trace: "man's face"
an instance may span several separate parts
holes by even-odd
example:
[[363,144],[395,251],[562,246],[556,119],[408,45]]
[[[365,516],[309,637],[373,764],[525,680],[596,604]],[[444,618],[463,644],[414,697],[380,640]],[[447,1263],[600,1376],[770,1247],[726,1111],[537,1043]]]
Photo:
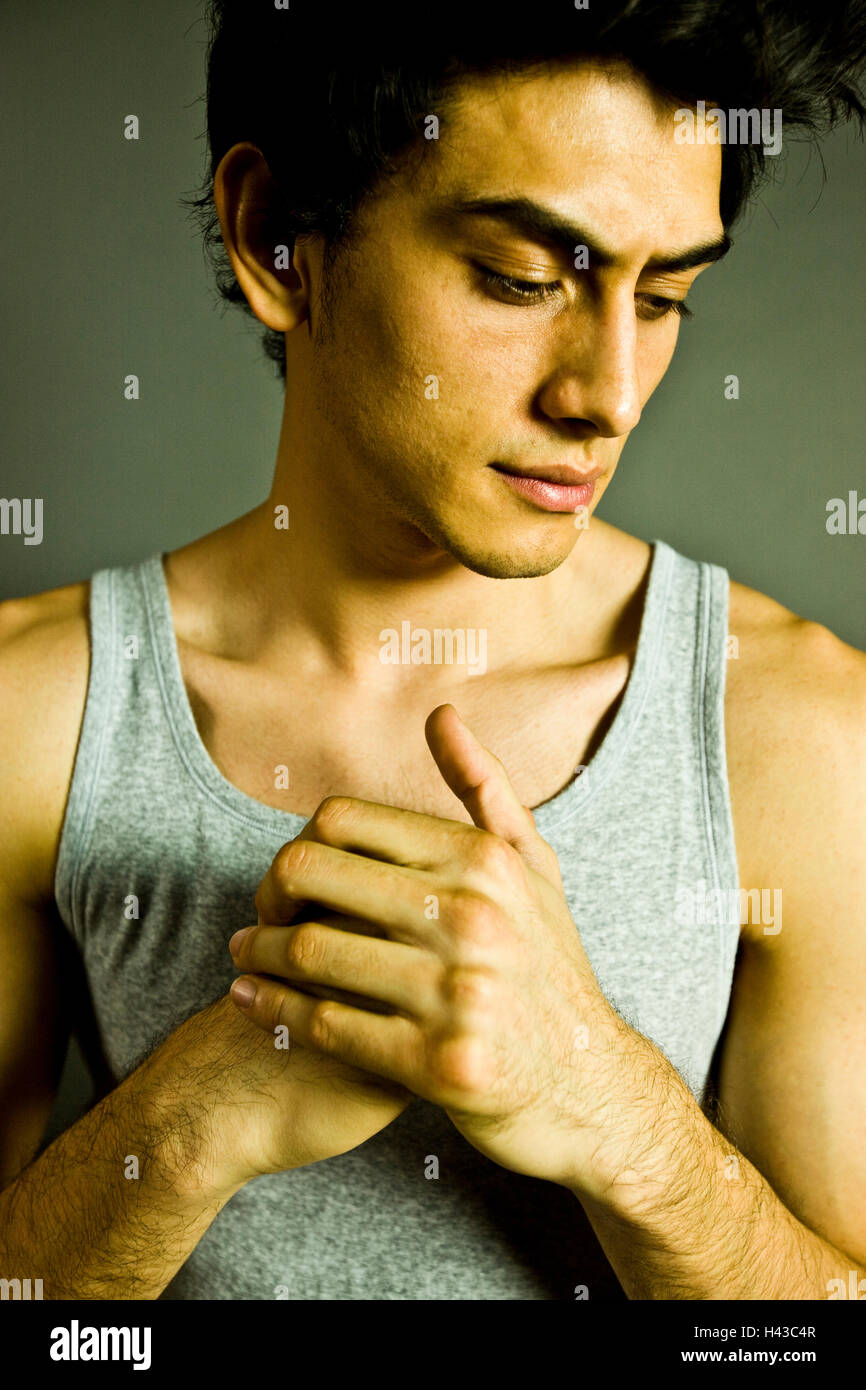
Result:
[[[546,509],[504,478],[502,469],[530,475],[568,466],[582,473],[601,468],[589,509],[595,509],[642,409],[670,363],[681,319],[665,302],[684,298],[699,269],[669,270],[647,264],[720,241],[720,146],[675,144],[673,115],[631,71],[581,64],[513,77],[477,79],[460,86],[457,103],[442,115],[440,137],[364,207],[346,257],[340,257],[330,284],[332,307],[326,326],[314,319],[314,338],[287,334],[289,383],[300,352],[311,354],[312,404],[326,426],[329,469],[345,495],[379,503],[433,557],[443,551],[473,571],[494,577],[539,576],[560,566],[582,532],[568,498],[559,511]],[[526,220],[526,211],[581,230],[560,239]],[[588,264],[575,266],[576,246],[588,243]]]

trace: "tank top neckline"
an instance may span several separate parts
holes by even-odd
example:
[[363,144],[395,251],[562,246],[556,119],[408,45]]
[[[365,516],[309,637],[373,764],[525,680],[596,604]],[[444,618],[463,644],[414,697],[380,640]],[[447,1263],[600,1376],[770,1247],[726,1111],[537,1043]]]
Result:
[[[266,832],[281,833],[292,839],[309,819],[307,815],[270,806],[244,792],[221,773],[204,744],[197,727],[182,674],[162,551],[153,553],[137,566],[142,580],[150,638],[156,658],[156,669],[165,713],[176,748],[190,776],[204,792],[234,816]],[[602,741],[592,758],[554,795],[532,809],[536,824],[542,835],[575,816],[593,800],[621,760],[629,744],[650,691],[661,647],[675,553],[664,541],[653,539],[642,615],[634,657],[616,713]]]

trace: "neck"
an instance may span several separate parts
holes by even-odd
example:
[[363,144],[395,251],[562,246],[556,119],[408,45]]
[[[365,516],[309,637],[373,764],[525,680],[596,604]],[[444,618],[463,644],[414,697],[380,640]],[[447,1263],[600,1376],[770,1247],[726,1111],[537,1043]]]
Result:
[[[379,499],[351,491],[346,474],[328,467],[321,450],[312,449],[296,423],[290,434],[284,418],[273,483],[268,499],[252,511],[169,557],[167,571],[177,609],[196,613],[194,638],[210,649],[280,672],[307,660],[310,668],[385,688],[407,678],[401,667],[382,663],[382,631],[449,629],[484,634],[487,668],[492,671],[551,662],[561,650],[572,660],[590,660],[610,649],[622,607],[633,586],[616,571],[616,531],[594,517],[562,564],[544,576],[497,580],[470,571]],[[442,674],[459,681],[465,673],[448,666]]]

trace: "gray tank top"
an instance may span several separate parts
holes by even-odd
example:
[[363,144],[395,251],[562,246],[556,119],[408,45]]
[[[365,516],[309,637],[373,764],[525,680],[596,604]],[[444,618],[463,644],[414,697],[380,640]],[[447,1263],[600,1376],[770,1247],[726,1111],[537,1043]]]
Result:
[[[306,818],[259,803],[223,778],[201,741],[183,684],[161,554],[140,563],[94,573],[90,590],[91,665],[87,698],[59,850],[55,888],[59,912],[81,955],[106,1084],[115,1086],[169,1031],[227,991],[235,975],[226,944],[233,931],[255,919],[254,895],[278,848],[301,830]],[[569,906],[601,988],[626,1020],[661,1047],[699,1101],[704,1101],[730,994],[739,933],[738,878],[724,744],[728,577],[724,568],[691,560],[655,540],[635,659],[620,705],[597,753],[561,792],[535,810],[538,829],[558,854]],[[438,1107],[418,1099],[385,1130],[348,1154],[250,1182],[228,1202],[162,1295],[169,1299],[575,1299],[625,1299],[577,1198],[554,1184],[509,1172],[481,1155],[459,1135]],[[137,897],[139,917],[129,917],[129,894]]]

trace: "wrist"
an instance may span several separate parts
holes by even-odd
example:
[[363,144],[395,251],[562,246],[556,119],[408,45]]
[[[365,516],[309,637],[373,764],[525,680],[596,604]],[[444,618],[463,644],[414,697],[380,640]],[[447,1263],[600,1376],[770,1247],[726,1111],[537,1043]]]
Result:
[[225,1201],[255,1176],[241,1150],[242,1127],[238,1125],[237,1108],[227,1090],[225,1074],[215,1059],[215,1032],[220,1016],[237,1014],[229,1000],[220,999],[177,1029],[128,1080],[143,1132],[148,1136],[152,1170],[159,1173],[164,1184],[189,1200]]
[[180,1109],[174,1107],[162,1112],[156,1158],[167,1184],[181,1197],[193,1203],[217,1201],[221,1206],[254,1176],[231,1145],[231,1140],[216,1133],[204,1106],[192,1110],[188,1105]]
[[690,1164],[687,1156],[694,1151],[700,1125],[707,1123],[685,1082],[661,1051],[648,1039],[631,1028],[612,1010],[604,1076],[596,1092],[605,1097],[593,1135],[591,1162],[578,1165],[566,1185],[585,1206],[589,1204],[612,1219],[629,1223],[643,1220],[657,1207],[671,1200],[674,1175]]

